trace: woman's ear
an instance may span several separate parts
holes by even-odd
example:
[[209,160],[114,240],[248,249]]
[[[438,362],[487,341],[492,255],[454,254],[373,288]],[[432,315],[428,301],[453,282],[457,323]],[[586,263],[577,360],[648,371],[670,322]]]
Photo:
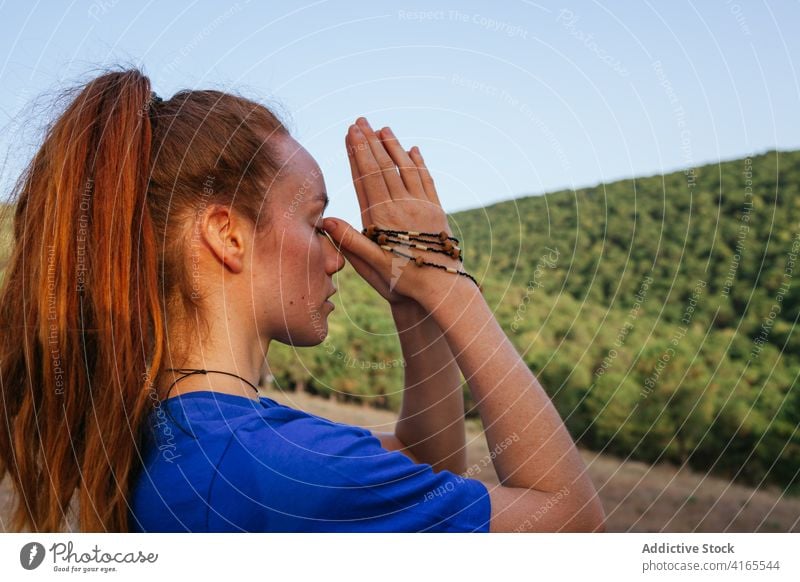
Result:
[[249,234],[247,221],[232,211],[229,207],[217,204],[209,204],[196,223],[197,230],[191,234],[192,241],[190,245],[193,253],[198,252],[195,245],[202,244],[208,248],[213,256],[229,270],[234,273],[239,273],[244,269],[245,249]]

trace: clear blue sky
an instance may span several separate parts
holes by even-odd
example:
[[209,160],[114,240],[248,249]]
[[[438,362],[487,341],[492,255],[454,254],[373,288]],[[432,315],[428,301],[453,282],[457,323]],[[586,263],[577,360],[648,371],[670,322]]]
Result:
[[5,2],[0,9],[0,44],[2,51],[0,114],[2,155],[12,154],[3,170],[3,183],[14,177],[30,147],[7,131],[23,106],[40,93],[86,77],[90,69],[119,63],[140,65],[151,78],[156,91],[165,98],[180,88],[234,88],[253,98],[278,100],[288,110],[294,135],[320,162],[332,200],[328,214],[361,225],[344,149],[345,128],[362,114],[376,126],[391,125],[405,146],[419,145],[434,175],[444,208],[449,212],[488,205],[496,201],[638,175],[648,175],[774,149],[800,148],[800,41],[797,34],[800,6],[797,2],[591,2],[344,2],[149,2],[122,0],[70,2]]

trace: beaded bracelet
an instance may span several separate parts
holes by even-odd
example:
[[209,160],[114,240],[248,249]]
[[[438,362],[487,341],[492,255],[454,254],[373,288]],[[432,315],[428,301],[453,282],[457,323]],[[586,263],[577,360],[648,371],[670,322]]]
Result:
[[383,245],[389,242],[397,243],[412,248],[416,248],[422,250],[426,250],[447,255],[463,262],[463,258],[460,247],[454,245],[449,240],[445,240],[443,249],[436,248],[414,242],[403,235],[398,235],[399,240],[390,238],[384,233],[380,233],[374,239],[378,244]]
[[[388,229],[381,229],[374,225],[371,225],[361,231],[363,234],[380,244],[384,244],[388,242],[395,242],[412,248],[416,248],[446,254],[454,258],[462,260],[460,247],[454,245],[452,241],[458,242],[458,238],[448,236],[446,232],[442,231],[438,233],[425,233],[414,231],[404,231]],[[438,249],[424,245],[412,244],[411,241],[415,241],[442,245],[443,249]],[[435,237],[439,240],[426,240],[418,235]],[[387,237],[393,235],[397,236],[399,240],[391,239]]]
[[426,233],[415,231],[407,231],[387,229],[382,229],[373,224],[365,228],[362,232],[371,239],[375,233],[383,232],[388,234],[416,236],[428,236],[437,238],[443,242],[448,239],[457,243],[459,239],[447,235],[446,231],[441,231],[438,233]]
[[[399,237],[408,238],[416,236],[424,236],[437,237],[445,249],[441,250],[421,245],[406,245],[412,247],[446,254],[463,261],[461,250],[458,246],[453,245],[452,241],[459,242],[455,237],[448,236],[444,230],[439,233],[425,233],[414,231],[408,231],[381,229],[374,224],[362,229],[362,233],[378,244],[383,249],[413,261],[419,267],[426,265],[441,269],[451,273],[465,276],[472,280],[482,293],[483,289],[474,277],[464,271],[438,264],[426,261],[420,256],[415,256],[404,253],[385,243],[390,242],[400,242],[400,244],[407,244],[400,241],[395,241],[388,238],[386,234],[393,234]],[[437,241],[424,241],[433,243]]]

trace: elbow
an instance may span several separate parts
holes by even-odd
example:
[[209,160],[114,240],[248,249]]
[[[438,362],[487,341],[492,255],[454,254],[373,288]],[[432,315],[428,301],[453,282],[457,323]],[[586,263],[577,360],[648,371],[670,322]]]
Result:
[[579,533],[603,533],[607,531],[606,524],[606,515],[601,501],[596,491],[591,487],[579,494],[576,494],[570,501],[570,506],[566,513],[570,516],[564,527],[561,531]]
[[606,526],[606,516],[601,502],[599,497],[596,493],[594,496],[588,499],[576,513],[576,523],[577,527],[576,531],[592,533],[604,533],[607,531]]
[[602,502],[596,489],[588,478],[586,479],[585,486],[580,489],[573,501],[575,505],[575,510],[573,522],[574,531],[592,533],[603,533],[607,531],[606,521],[606,517]]
[[603,533],[607,532],[605,515],[601,511],[601,516],[593,522],[593,527],[587,531],[591,533]]

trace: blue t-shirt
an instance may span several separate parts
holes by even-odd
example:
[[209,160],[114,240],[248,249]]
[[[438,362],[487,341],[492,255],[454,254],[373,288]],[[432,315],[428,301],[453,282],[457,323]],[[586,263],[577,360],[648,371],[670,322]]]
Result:
[[417,464],[399,451],[387,451],[368,429],[331,421],[260,396],[259,403],[242,396],[210,391],[194,391],[162,401],[151,414],[143,458],[144,465],[133,489],[130,517],[131,531],[174,532],[488,532],[490,519],[490,499],[484,483],[444,470],[435,473],[430,464]]

